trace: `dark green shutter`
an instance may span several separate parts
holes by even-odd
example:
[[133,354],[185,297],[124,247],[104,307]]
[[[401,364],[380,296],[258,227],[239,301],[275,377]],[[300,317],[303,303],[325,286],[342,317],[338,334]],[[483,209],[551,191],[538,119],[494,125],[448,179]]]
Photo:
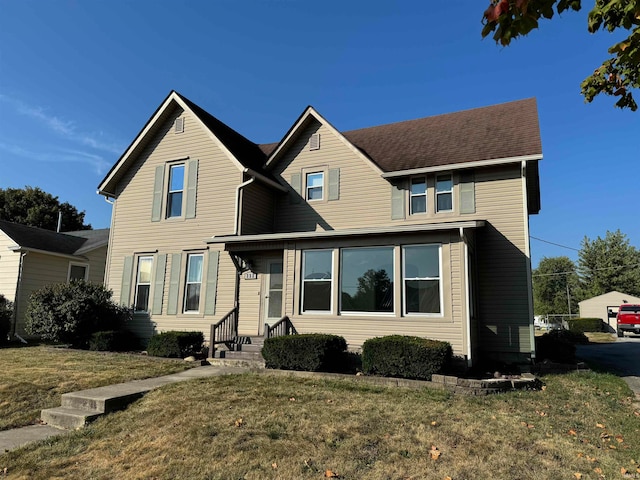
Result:
[[162,312],[163,295],[164,291],[164,285],[166,266],[166,262],[167,254],[161,254],[156,256],[154,282],[153,297],[152,308],[152,314],[156,314],[160,315]]
[[198,160],[190,160],[187,164],[187,175],[186,198],[186,207],[185,218],[195,218],[196,212],[197,183],[198,177]]
[[475,186],[473,172],[463,172],[460,176],[459,190],[460,200],[460,214],[468,214],[475,213],[476,209],[475,206]]
[[215,313],[218,271],[219,251],[209,251],[208,258],[208,263],[206,279],[205,296],[205,302],[204,311],[205,315],[214,315]]
[[290,203],[295,204],[300,203],[301,196],[301,173],[293,173],[291,176],[291,186],[295,193],[290,193]]
[[161,220],[162,216],[162,203],[164,183],[164,165],[158,165],[155,170],[155,177],[153,193],[152,218],[152,221],[156,222]]
[[177,314],[178,308],[178,304],[180,281],[182,257],[181,254],[171,254],[171,265],[170,282],[168,296],[167,314],[173,315]]
[[406,195],[404,187],[404,181],[398,181],[391,185],[391,218],[394,220],[405,219],[405,215]]
[[124,258],[123,272],[121,285],[120,300],[121,304],[128,307],[131,303],[130,300],[131,286],[133,266],[133,256],[128,256]]
[[340,171],[339,167],[334,169],[329,169],[329,183],[328,200],[339,200]]

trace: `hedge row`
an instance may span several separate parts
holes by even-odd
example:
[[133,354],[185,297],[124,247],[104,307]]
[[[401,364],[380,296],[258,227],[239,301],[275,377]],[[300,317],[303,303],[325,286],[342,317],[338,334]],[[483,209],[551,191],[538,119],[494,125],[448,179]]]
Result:
[[153,335],[150,339],[147,348],[148,355],[171,358],[184,358],[191,356],[199,355],[203,349],[204,337],[202,332],[198,331],[169,331]]
[[343,337],[326,334],[302,334],[298,335],[280,336],[266,339],[261,352],[267,368],[290,370],[336,372],[345,371],[347,362],[346,341]]
[[576,318],[567,320],[568,327],[569,331],[581,333],[588,332],[601,332],[603,323],[600,318]]
[[362,349],[362,364],[364,373],[385,376],[427,380],[431,380],[432,375],[440,372],[450,366],[452,355],[452,349],[450,344],[446,342],[411,336],[391,335],[391,336],[373,338],[364,342]]

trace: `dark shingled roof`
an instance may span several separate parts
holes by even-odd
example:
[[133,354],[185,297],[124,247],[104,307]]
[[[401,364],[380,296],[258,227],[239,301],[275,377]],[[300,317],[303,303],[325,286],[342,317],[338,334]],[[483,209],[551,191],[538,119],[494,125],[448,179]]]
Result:
[[21,247],[29,249],[35,249],[55,253],[71,255],[75,255],[79,251],[90,251],[94,246],[96,247],[106,244],[108,240],[109,229],[92,230],[60,233],[35,227],[27,226],[11,222],[0,220],[0,229]]
[[189,107],[193,112],[207,127],[245,167],[260,171],[266,161],[266,155],[260,147],[243,136],[225,124],[185,97],[175,92]]
[[343,132],[344,136],[380,167],[385,172],[399,171],[419,168],[443,166],[485,160],[515,157],[542,153],[536,103],[534,98],[491,106],[362,129]]

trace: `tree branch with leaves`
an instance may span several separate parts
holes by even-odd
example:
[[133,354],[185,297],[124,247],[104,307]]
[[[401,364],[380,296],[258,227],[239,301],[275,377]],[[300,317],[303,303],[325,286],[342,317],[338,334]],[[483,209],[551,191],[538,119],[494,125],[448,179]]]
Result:
[[[601,29],[611,32],[621,29],[631,32],[626,38],[609,48],[609,52],[612,56],[606,60],[589,76],[581,83],[581,92],[587,102],[591,103],[597,95],[602,94],[619,97],[615,104],[618,108],[628,108],[635,112],[638,107],[631,90],[640,88],[640,0],[595,0],[595,4],[588,16],[588,32],[594,33]],[[482,38],[486,37],[493,32],[493,37],[496,42],[507,47],[513,39],[526,35],[539,26],[539,19],[552,19],[555,13],[560,14],[566,11],[579,11],[582,7],[581,0],[493,0],[483,15]]]

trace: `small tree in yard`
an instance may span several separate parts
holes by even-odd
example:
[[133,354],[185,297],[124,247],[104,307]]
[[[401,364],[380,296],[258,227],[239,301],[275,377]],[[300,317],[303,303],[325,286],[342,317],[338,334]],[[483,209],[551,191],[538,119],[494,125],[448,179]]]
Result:
[[6,342],[10,331],[11,323],[13,312],[13,303],[9,301],[0,293],[0,345]]
[[31,295],[26,312],[26,332],[46,340],[61,343],[68,343],[75,347],[86,348],[90,337],[94,332],[121,329],[126,321],[131,318],[131,309],[116,304],[111,300],[112,292],[103,286],[83,281],[73,281],[66,284],[53,284],[36,291]]

